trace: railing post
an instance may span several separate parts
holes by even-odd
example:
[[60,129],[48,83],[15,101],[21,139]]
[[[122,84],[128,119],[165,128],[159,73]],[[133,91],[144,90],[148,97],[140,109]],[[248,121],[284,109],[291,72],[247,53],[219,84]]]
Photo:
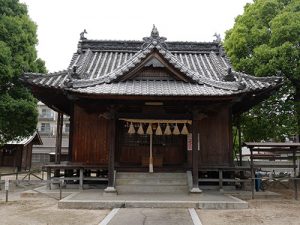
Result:
[[52,190],[51,189],[51,168],[49,167],[47,167],[47,185],[48,189]]
[[219,169],[219,189],[221,193],[223,190],[223,173],[222,169]]
[[79,173],[80,171],[79,178],[79,189],[82,190],[83,190],[83,168],[80,168],[80,169]]
[[297,180],[296,167],[297,169],[296,164],[296,148],[292,148],[293,152],[293,163],[294,179],[294,196],[295,200],[298,200],[298,195],[297,184]]
[[251,166],[250,164],[251,172],[251,185],[252,199],[254,199],[255,183],[255,174],[253,162],[253,147],[250,147],[250,154]]

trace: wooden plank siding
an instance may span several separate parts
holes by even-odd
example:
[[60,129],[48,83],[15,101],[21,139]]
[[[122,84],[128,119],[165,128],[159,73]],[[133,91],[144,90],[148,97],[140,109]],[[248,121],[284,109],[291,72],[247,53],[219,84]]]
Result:
[[232,139],[231,122],[231,118],[230,109],[223,107],[219,112],[212,114],[198,122],[200,127],[200,142],[199,163],[199,167],[204,166],[217,165],[224,166],[228,166],[232,165],[233,161],[232,150]]
[[[101,109],[97,108],[88,110],[85,106],[81,106],[74,104],[72,131],[72,161],[75,162],[90,164],[97,164],[108,165],[110,133],[109,132],[110,121],[99,116]],[[233,160],[232,155],[232,142],[231,119],[231,114],[230,107],[221,107],[220,109],[213,112],[198,122],[200,137],[199,167],[208,166],[232,166]],[[115,162],[121,167],[130,165],[140,167],[142,166],[143,157],[148,157],[149,153],[149,146],[145,145],[129,146],[122,141],[122,137],[128,129],[121,125],[120,121],[117,121],[116,138],[116,151]],[[153,145],[153,151],[154,155],[162,156],[163,160],[163,166],[174,165],[191,167],[191,151],[187,151],[187,145],[186,136],[180,135],[175,138],[181,139],[174,145],[161,146],[159,145]]]
[[78,105],[74,105],[73,135],[72,154],[72,161],[90,164],[108,164],[109,142],[109,120],[99,117],[99,113],[86,111]]

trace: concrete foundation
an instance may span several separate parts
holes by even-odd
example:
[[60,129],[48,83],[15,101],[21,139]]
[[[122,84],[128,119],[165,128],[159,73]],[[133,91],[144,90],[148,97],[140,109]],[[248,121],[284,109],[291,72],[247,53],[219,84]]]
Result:
[[248,203],[237,198],[217,192],[203,192],[199,195],[176,193],[150,193],[128,194],[123,194],[112,196],[108,196],[104,194],[104,190],[97,190],[85,190],[71,194],[58,202],[58,207],[64,209],[87,209],[122,208],[194,208],[217,209],[241,209],[248,208]]

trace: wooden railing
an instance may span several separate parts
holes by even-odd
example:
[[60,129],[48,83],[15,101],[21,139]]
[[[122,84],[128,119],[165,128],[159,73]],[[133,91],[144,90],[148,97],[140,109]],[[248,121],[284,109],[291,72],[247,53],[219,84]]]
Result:
[[[84,180],[85,181],[106,181],[109,179],[106,177],[98,177],[86,176],[84,175],[84,171],[89,170],[99,170],[106,169],[107,171],[107,166],[100,165],[80,164],[73,163],[69,163],[67,164],[56,164],[44,165],[43,168],[47,173],[47,186],[50,190],[51,188],[51,184],[61,184],[61,182],[70,181],[78,181],[79,183],[79,189],[83,189]],[[66,174],[65,171],[72,171],[72,174]],[[59,174],[58,176],[55,174]],[[56,172],[59,171],[58,173]],[[54,174],[53,176],[51,175]]]

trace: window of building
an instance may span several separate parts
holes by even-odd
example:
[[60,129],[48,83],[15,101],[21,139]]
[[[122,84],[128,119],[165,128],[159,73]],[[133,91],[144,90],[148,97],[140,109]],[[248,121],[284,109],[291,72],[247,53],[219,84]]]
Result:
[[50,132],[51,130],[50,123],[41,123],[41,127],[40,131],[43,132]]
[[68,133],[69,133],[70,128],[70,124],[68,123],[66,123],[65,126],[65,132]]
[[50,109],[44,108],[41,110],[41,117],[46,118],[51,118],[52,117],[52,113]]
[[32,154],[32,162],[35,163],[45,163],[50,162],[50,158],[49,154],[39,153],[34,153],[36,154]]

